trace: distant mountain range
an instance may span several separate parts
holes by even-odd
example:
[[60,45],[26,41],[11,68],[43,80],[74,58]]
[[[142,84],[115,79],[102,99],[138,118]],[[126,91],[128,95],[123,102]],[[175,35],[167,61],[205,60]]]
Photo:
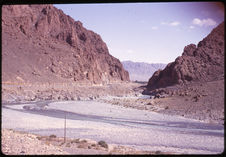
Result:
[[148,82],[149,78],[153,75],[154,72],[160,69],[164,69],[166,65],[167,64],[157,63],[153,63],[153,64],[142,62],[123,61],[122,60],[123,67],[129,72],[130,80],[133,81],[143,81]]

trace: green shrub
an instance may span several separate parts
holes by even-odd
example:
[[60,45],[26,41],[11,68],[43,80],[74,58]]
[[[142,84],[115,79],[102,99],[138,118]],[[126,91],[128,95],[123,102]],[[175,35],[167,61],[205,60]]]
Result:
[[98,143],[101,147],[108,148],[108,144],[104,141],[99,141]]
[[40,136],[35,137],[39,140],[41,140],[43,138]]
[[48,137],[52,138],[56,138],[56,135],[53,134]]
[[161,154],[161,151],[158,150],[154,153],[157,154]]

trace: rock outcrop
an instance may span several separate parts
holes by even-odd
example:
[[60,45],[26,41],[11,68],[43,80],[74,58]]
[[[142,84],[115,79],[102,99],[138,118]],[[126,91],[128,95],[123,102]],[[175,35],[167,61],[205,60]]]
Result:
[[159,88],[163,88],[169,86],[177,84],[181,85],[186,84],[193,82],[204,82],[218,80],[224,78],[224,22],[218,26],[214,29],[213,29],[211,33],[201,41],[197,45],[191,44],[185,47],[182,56],[177,57],[174,62],[168,64],[164,70],[157,70],[149,80],[147,88],[151,90]]
[[51,5],[6,5],[2,7],[2,82],[59,82],[81,82],[95,84],[102,84],[121,81],[129,81],[129,74],[123,67],[119,60],[110,55],[107,47],[99,35],[83,27],[82,23],[78,21],[74,21],[70,16],[66,15],[60,10]]

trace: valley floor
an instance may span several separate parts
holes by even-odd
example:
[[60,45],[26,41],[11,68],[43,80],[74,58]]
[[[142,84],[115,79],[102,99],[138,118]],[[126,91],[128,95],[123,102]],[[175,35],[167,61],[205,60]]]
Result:
[[[182,127],[183,124],[186,129],[189,127],[197,127],[191,124],[177,123],[178,118],[186,118],[195,119],[194,123],[199,122],[200,126],[216,125],[218,128],[218,124],[224,124],[224,80],[208,82],[207,84],[195,84],[181,88],[175,86],[169,88],[157,90],[155,94],[150,97],[141,94],[145,87],[145,83],[134,83],[112,84],[105,86],[75,86],[71,85],[63,86],[46,86],[41,88],[37,85],[24,86],[20,85],[10,85],[2,86],[2,105],[3,109],[2,116],[2,127],[6,129],[2,129],[2,151],[6,154],[52,154],[54,149],[55,154],[123,154],[154,154],[158,153],[165,154],[171,153],[176,154],[204,153],[205,154],[220,153],[223,148],[222,138],[218,134],[223,130],[217,130],[211,133],[208,129],[204,131],[206,127],[202,128],[204,132],[200,134],[200,140],[195,132],[190,137],[193,141],[198,140],[196,144],[190,148],[182,149],[172,144],[173,141],[165,139],[166,145],[158,147],[154,141],[158,141],[164,137],[165,138],[165,133],[158,132],[158,137],[150,137],[149,131],[159,125],[168,127],[173,128],[175,122],[175,127]],[[50,133],[58,134],[58,130],[52,131],[44,128],[53,125],[50,123],[56,120],[51,120],[49,125],[44,123],[44,127],[35,120],[27,119],[32,121],[26,124],[26,118],[23,116],[29,113],[31,108],[17,108],[17,106],[32,106],[36,105],[40,107],[45,107],[55,102],[63,102],[65,104],[86,102],[91,106],[77,105],[77,109],[71,118],[78,125],[84,125],[78,130],[71,130],[71,134],[77,132],[76,138],[70,138],[68,143],[62,143],[62,134],[56,136],[58,138],[49,138]],[[116,133],[111,137],[107,133],[105,138],[108,144],[109,148],[102,147],[95,142],[91,144],[86,141],[98,141],[101,133],[97,131],[95,136],[86,134],[86,136],[80,134],[81,129],[89,125],[90,122],[82,122],[84,117],[90,119],[103,115],[109,118],[100,120],[104,124],[108,122],[123,126],[128,124],[120,124],[122,121],[118,119],[123,114],[119,112],[127,112],[132,114],[131,109],[135,113],[141,110],[149,124],[141,124],[135,120],[129,119],[129,125],[134,124],[125,130],[130,132],[131,136],[138,135],[136,129],[141,129],[148,132],[145,136],[145,131],[140,138],[155,140],[151,143],[147,144],[147,150],[143,147],[137,147],[141,141],[136,144],[136,147],[130,144],[123,143],[117,144],[117,137],[116,139],[117,130],[113,131],[115,126],[101,127],[103,129],[110,129],[112,133]],[[203,148],[197,148],[198,141],[202,141],[206,138],[216,142],[216,148],[208,148],[205,146],[208,141],[201,144]],[[178,115],[169,124],[163,119],[164,125],[158,121],[168,115]],[[51,112],[45,112],[42,110],[41,115],[56,118],[62,118],[62,115],[58,117]],[[94,105],[98,103],[111,105],[110,110],[103,111],[106,105],[100,107]],[[31,147],[27,148],[32,136],[34,143]],[[158,118],[153,120],[153,113],[160,113]],[[181,134],[179,140],[182,145],[185,137]],[[10,117],[11,114],[15,115],[23,113],[21,117]],[[15,147],[15,143],[25,143],[20,147]],[[46,144],[41,148],[37,147],[41,142]],[[99,121],[92,129],[100,127]],[[17,130],[28,132],[22,134],[17,132]],[[86,143],[83,139],[78,140],[78,138],[85,138]],[[38,113],[33,112],[31,117]],[[110,140],[113,136],[116,140]],[[38,148],[38,150],[32,150],[32,148]],[[81,122],[77,123],[78,117]],[[58,126],[62,131],[62,126]],[[102,108],[100,111],[96,108]],[[34,128],[39,126],[38,130]],[[38,135],[30,134],[32,132]],[[30,124],[34,122],[34,126]],[[15,129],[16,131],[7,129]],[[113,117],[118,114],[118,117]],[[142,129],[143,127],[149,130]],[[78,141],[73,143],[72,141]]]
[[137,82],[125,83],[117,83],[105,85],[87,85],[65,84],[28,84],[24,85],[2,84],[2,103],[14,103],[44,101],[60,101],[93,100],[110,103],[116,105],[144,110],[153,111],[166,114],[174,115],[178,115],[206,122],[213,123],[224,124],[224,80],[215,81],[204,83],[198,83],[181,87],[182,86],[175,86],[154,90],[150,100],[150,96],[144,96],[141,94],[145,89],[146,84]]
[[[110,150],[104,150],[112,153],[113,145],[116,150],[127,149],[128,154],[132,151],[133,153],[138,152],[145,154],[148,153],[166,153],[170,152],[174,154],[217,154],[222,152],[224,147],[223,143],[224,135],[223,126],[215,124],[209,124],[178,116],[172,116],[149,111],[139,110],[131,108],[125,108],[121,106],[111,105],[111,104],[94,101],[64,101],[35,103],[17,104],[4,104],[2,107],[2,128],[10,129],[51,137],[51,135],[55,135],[57,137],[64,137],[64,127],[65,115],[66,117],[66,137],[71,138],[75,140],[79,138],[86,139],[91,139],[95,141],[105,141],[109,146]],[[99,146],[87,147],[90,145],[82,146],[69,142],[68,147],[75,148],[73,147],[87,148],[87,153],[89,153],[89,148],[95,149],[99,149]],[[8,153],[14,150],[13,141],[8,135],[9,139]],[[13,139],[23,143],[24,143],[19,135],[18,138]],[[61,141],[56,143],[52,142],[57,145],[64,145]]]

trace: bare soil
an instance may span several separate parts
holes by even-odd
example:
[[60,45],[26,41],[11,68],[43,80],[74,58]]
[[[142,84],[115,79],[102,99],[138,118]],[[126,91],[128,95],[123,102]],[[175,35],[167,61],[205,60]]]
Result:
[[118,83],[103,85],[91,85],[83,84],[63,83],[41,84],[39,83],[35,84],[9,84],[3,83],[2,86],[2,103],[24,102],[48,100],[55,100],[53,101],[60,100],[92,100],[97,99],[101,97],[112,96],[118,96],[118,97],[127,95],[130,96],[140,94],[142,90],[140,87],[141,84],[137,83]]
[[[143,110],[153,111],[165,114],[178,115],[189,118],[210,123],[224,124],[224,80],[216,80],[218,81],[191,83],[193,84],[188,84],[184,86],[171,86],[166,88],[162,88],[152,91],[152,94],[149,99],[139,98],[124,98],[102,99],[98,100],[98,101],[110,103],[114,105],[121,105],[125,107],[129,107],[138,109]],[[144,88],[145,87],[139,87]]]
[[15,131],[10,129],[2,129],[2,152],[6,155],[57,155],[62,154],[66,155],[68,154],[75,155],[79,155],[110,154],[170,154],[170,152],[152,151],[143,151],[137,150],[133,148],[123,146],[106,144],[106,146],[100,144],[100,142],[88,139],[71,139],[67,138],[65,142],[63,137],[46,136],[42,136],[28,133],[24,132]]

